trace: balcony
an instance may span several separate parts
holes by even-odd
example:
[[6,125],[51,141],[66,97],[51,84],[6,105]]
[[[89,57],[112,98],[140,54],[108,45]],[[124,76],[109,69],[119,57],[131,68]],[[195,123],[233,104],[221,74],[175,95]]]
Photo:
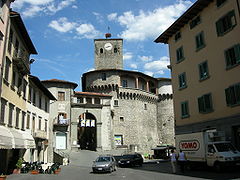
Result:
[[57,122],[54,123],[54,130],[57,131],[65,131],[63,132],[67,131],[69,125],[70,119],[58,119]]
[[33,136],[34,138],[47,139],[47,132],[42,130],[36,130],[33,134]]
[[30,67],[29,56],[27,52],[25,50],[21,49],[19,50],[15,50],[13,56],[13,61],[17,66],[20,72],[22,72],[24,74],[30,74]]

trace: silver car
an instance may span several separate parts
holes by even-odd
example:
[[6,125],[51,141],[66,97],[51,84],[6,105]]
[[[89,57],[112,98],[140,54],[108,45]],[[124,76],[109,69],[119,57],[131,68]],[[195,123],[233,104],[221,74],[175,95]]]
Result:
[[114,157],[112,156],[99,156],[93,163],[92,168],[93,172],[110,172],[110,173],[114,171],[116,171],[117,167],[117,163]]

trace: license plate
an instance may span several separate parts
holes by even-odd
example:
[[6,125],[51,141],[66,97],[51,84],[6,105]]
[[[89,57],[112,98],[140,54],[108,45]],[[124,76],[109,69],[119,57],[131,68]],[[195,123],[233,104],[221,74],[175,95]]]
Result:
[[98,170],[102,170],[102,168],[98,168]]

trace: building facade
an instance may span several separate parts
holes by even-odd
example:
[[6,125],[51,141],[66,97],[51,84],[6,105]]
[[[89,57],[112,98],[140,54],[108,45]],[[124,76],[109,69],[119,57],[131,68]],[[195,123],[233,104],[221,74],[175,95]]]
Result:
[[49,101],[54,98],[48,90],[43,86],[38,78],[30,75],[30,66],[31,62],[30,57],[31,54],[37,54],[36,50],[28,34],[20,15],[16,12],[10,11],[10,18],[7,22],[9,23],[5,36],[8,37],[6,41],[6,47],[2,53],[3,55],[3,75],[1,76],[2,88],[1,94],[0,125],[0,174],[8,174],[12,173],[17,161],[21,157],[26,161],[30,162],[37,161],[47,162],[45,158],[49,149],[45,146],[47,143],[42,144],[42,139],[47,140],[48,136],[49,112]]
[[[50,116],[55,119],[61,112],[64,120],[68,119],[69,125],[66,129],[61,131],[61,133],[67,133],[67,143],[62,140],[62,148],[55,146],[58,152],[66,152],[70,150],[84,149],[98,151],[109,151],[119,153],[129,151],[145,153],[152,153],[151,149],[162,144],[174,145],[174,125],[172,96],[171,79],[165,78],[155,78],[139,72],[123,70],[123,39],[94,39],[95,51],[95,70],[83,74],[82,79],[82,88],[83,92],[74,92],[75,87],[74,83],[61,80],[46,80],[41,82],[56,96],[60,91],[64,92],[68,91],[67,100],[63,106],[63,101],[59,100],[51,104],[51,109],[55,112],[50,112]],[[55,136],[53,141],[57,144],[58,140]],[[62,113],[58,107],[64,108]]]
[[213,130],[225,131],[227,139],[231,141],[240,149],[240,105],[240,83],[239,79],[240,73],[240,38],[239,34],[240,30],[240,23],[239,0],[216,0],[212,1],[202,0],[198,0],[179,18],[165,31],[154,41],[158,43],[165,43],[169,45],[169,51],[171,62],[171,67],[173,89],[174,109],[176,124],[176,134]]

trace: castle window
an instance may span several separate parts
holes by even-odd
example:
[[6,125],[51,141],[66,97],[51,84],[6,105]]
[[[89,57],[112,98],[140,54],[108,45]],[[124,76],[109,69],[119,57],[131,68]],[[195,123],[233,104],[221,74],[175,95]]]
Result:
[[119,104],[118,100],[114,100],[114,106],[119,106]]
[[128,87],[128,84],[126,79],[122,80],[122,87]]
[[77,97],[77,103],[83,103],[83,97]]
[[100,104],[100,98],[94,98],[94,104]]
[[116,47],[114,49],[114,53],[117,53],[118,51]]
[[106,73],[102,73],[102,80],[105,81],[106,79]]
[[87,104],[92,104],[92,98],[87,97],[86,100]]
[[147,104],[144,104],[144,110],[147,110]]
[[100,48],[100,52],[102,55],[103,51],[103,48]]
[[65,92],[58,92],[58,100],[61,101],[65,101]]
[[123,122],[124,121],[124,117],[121,116],[120,118],[120,122]]

